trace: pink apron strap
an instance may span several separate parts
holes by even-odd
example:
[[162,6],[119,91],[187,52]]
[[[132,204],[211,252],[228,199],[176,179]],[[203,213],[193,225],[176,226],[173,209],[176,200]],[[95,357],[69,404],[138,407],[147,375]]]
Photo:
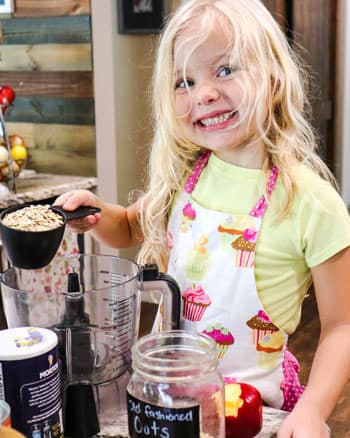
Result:
[[[200,156],[196,162],[190,175],[188,177],[184,189],[187,194],[191,194],[195,187],[203,170],[207,164],[212,152],[210,151],[206,151]],[[265,195],[262,195],[252,209],[249,214],[252,216],[262,218],[266,212],[267,206],[267,200]],[[275,187],[278,176],[278,170],[276,166],[273,166],[270,173],[267,184],[267,196],[270,197]]]
[[[265,194],[263,194],[259,199],[252,209],[249,214],[254,217],[263,218],[267,208],[267,200]],[[267,196],[270,197],[275,187],[278,176],[278,170],[276,166],[273,166],[270,173],[267,184]]]
[[305,386],[300,384],[298,374],[300,370],[299,364],[297,360],[292,353],[285,349],[284,355],[283,366],[282,364],[284,380],[281,385],[281,389],[283,390],[284,398],[284,403],[281,409],[287,411],[292,411],[295,405],[304,391]]
[[191,194],[193,191],[196,185],[202,172],[206,165],[210,157],[211,153],[211,151],[206,151],[199,157],[195,164],[191,174],[188,176],[184,189],[186,193]]

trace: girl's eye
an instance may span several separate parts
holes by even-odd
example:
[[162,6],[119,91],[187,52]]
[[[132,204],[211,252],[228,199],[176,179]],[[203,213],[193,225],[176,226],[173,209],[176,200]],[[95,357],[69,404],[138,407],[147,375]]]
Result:
[[175,89],[184,88],[184,89],[192,86],[194,83],[195,82],[190,79],[179,79],[175,84]]
[[233,73],[234,71],[235,70],[231,67],[227,66],[220,68],[218,72],[218,77],[224,77],[229,75]]

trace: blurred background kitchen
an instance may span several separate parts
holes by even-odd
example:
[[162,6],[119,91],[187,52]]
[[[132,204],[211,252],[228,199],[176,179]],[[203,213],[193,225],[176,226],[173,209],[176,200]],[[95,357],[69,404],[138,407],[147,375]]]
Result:
[[[179,4],[182,0],[133,1],[129,0],[1,0],[0,6],[0,85],[10,86],[17,96],[5,116],[8,135],[21,135],[28,150],[26,169],[34,170],[39,174],[50,174],[58,183],[70,175],[63,188],[87,187],[96,190],[99,196],[108,201],[127,204],[130,191],[141,188],[152,130],[150,115],[149,87],[160,21]],[[312,99],[314,125],[320,136],[320,153],[337,177],[344,200],[350,204],[350,35],[350,0],[263,0],[290,37],[292,43],[300,52],[313,75]],[[306,380],[318,330],[316,307],[311,294],[305,308],[302,327],[292,342],[302,362],[302,375]],[[350,387],[330,420],[335,438],[350,437]],[[117,253],[90,241],[85,243],[88,249],[108,254]],[[120,256],[133,257],[136,251],[120,250]],[[46,197],[57,195],[53,188]],[[24,179],[20,190],[26,191]]]

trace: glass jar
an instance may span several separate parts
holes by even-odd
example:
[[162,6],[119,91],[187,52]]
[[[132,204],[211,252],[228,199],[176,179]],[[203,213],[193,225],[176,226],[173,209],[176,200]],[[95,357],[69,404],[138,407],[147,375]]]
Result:
[[224,387],[223,380],[218,370],[218,362],[216,348],[214,341],[205,335],[194,332],[176,330],[147,335],[139,339],[132,348],[132,364],[133,372],[127,387],[127,400],[129,435],[130,438],[143,437],[172,438],[184,437],[199,438],[225,438],[224,393]]

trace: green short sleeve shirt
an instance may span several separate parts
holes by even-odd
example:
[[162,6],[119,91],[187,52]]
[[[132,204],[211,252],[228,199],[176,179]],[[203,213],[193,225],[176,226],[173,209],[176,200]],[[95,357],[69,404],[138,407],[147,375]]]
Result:
[[[302,302],[311,283],[310,268],[320,264],[343,249],[350,245],[350,218],[343,200],[332,186],[303,165],[295,165],[292,170],[298,182],[299,190],[290,214],[282,220],[278,218],[278,207],[284,204],[285,194],[283,184],[278,180],[263,222],[256,248],[255,275],[259,297],[266,311],[275,324],[288,333],[293,333],[300,320]],[[220,211],[231,214],[248,213],[265,189],[263,170],[238,167],[220,160],[213,153],[199,180],[192,195],[195,201],[206,208]]]

